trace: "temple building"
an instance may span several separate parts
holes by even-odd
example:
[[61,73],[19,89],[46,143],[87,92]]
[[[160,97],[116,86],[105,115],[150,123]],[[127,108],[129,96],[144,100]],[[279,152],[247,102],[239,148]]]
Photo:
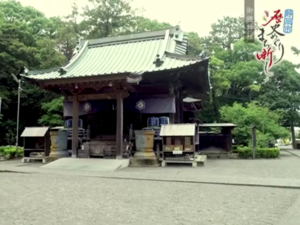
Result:
[[[45,89],[65,96],[64,109],[64,116],[66,120],[66,126],[71,126],[72,156],[78,157],[78,150],[84,138],[80,130],[88,131],[87,138],[91,145],[91,155],[102,157],[108,145],[115,149],[116,158],[122,158],[124,149],[124,140],[131,139],[132,130],[140,130],[149,126],[151,118],[168,118],[170,123],[188,123],[194,112],[201,109],[201,100],[207,96],[210,88],[208,69],[209,58],[204,57],[187,55],[188,51],[188,38],[180,28],[178,26],[164,30],[90,40],[83,40],[79,42],[73,57],[65,67],[36,71],[30,70],[24,77]],[[152,126],[160,124],[150,124]]]

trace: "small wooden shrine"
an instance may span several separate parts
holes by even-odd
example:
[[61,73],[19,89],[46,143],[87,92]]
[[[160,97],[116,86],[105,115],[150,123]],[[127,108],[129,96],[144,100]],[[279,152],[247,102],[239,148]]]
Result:
[[189,163],[193,165],[193,167],[197,166],[196,157],[196,147],[199,143],[198,125],[194,124],[170,124],[168,125],[162,125],[161,132],[160,130],[160,135],[163,139],[163,157],[162,166],[164,166],[168,163]]
[[[107,152],[114,153],[116,158],[122,158],[133,137],[134,130],[141,130],[149,127],[147,123],[149,117],[168,117],[171,124],[182,123],[185,117],[185,109],[195,110],[195,103],[189,107],[190,101],[183,103],[183,99],[187,98],[196,99],[202,99],[206,97],[210,88],[208,72],[208,58],[204,56],[188,56],[188,38],[180,28],[176,26],[168,29],[115,37],[110,37],[92,40],[82,40],[78,42],[76,53],[69,63],[63,67],[39,71],[30,70],[28,74],[22,76],[45,89],[65,96],[64,109],[64,116],[66,120],[71,119],[73,124],[69,134],[72,141],[72,157],[78,157],[82,145],[89,146],[91,157],[102,157]],[[80,130],[78,125],[79,120],[83,120]],[[160,128],[151,127],[159,134]],[[89,145],[84,145],[84,141],[89,141]]]
[[26,127],[21,136],[23,138],[24,154],[22,161],[23,162],[40,159],[44,162],[45,157],[49,156],[50,152],[50,148],[51,144],[50,139],[49,127]]
[[199,124],[200,143],[201,143],[199,151],[204,154],[211,153],[228,153],[232,151],[232,131],[236,126],[235,124],[229,123],[206,123],[202,124]]

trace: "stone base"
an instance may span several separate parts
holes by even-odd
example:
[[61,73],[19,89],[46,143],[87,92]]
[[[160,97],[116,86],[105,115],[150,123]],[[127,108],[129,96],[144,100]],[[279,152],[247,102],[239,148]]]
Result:
[[45,157],[43,162],[45,163],[49,163],[59,159],[62,157],[47,156],[49,157]]
[[55,151],[50,153],[50,157],[54,157],[58,158],[69,157],[69,152],[67,151]]
[[23,157],[21,161],[23,163],[29,163],[35,161],[35,162],[38,161],[43,161],[41,162],[45,163],[45,157]]
[[204,166],[206,164],[207,160],[207,156],[205,155],[200,155],[196,156],[195,162],[197,163],[197,166]]
[[130,161],[130,167],[158,167],[160,166],[159,161],[156,157],[150,157],[152,158],[148,157],[150,158],[131,158]]

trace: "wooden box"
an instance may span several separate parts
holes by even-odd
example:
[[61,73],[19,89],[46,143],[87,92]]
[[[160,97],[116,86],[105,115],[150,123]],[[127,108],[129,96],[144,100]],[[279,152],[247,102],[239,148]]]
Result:
[[164,151],[173,151],[174,149],[174,145],[165,145],[164,147]]
[[184,151],[194,151],[194,146],[192,145],[185,145],[184,147]]
[[174,145],[174,149],[172,150],[177,151],[175,150],[179,151],[182,151],[183,149],[183,145]]

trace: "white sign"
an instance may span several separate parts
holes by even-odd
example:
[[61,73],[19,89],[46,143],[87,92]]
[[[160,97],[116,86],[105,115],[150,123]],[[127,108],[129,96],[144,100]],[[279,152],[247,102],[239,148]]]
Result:
[[176,150],[172,152],[174,153],[172,154],[181,155],[182,153],[182,151],[180,150]]

